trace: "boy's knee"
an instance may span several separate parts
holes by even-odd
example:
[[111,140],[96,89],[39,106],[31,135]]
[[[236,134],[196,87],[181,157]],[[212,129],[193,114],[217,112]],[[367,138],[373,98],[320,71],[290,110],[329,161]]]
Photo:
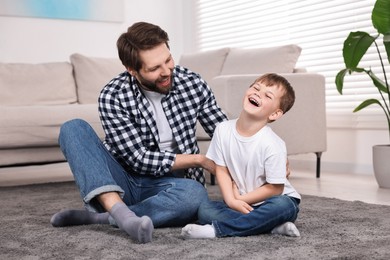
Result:
[[287,196],[286,195],[282,195],[280,196],[276,196],[271,198],[269,201],[273,206],[274,207],[279,209],[283,209],[286,214],[289,213],[296,215],[299,211],[299,207]]

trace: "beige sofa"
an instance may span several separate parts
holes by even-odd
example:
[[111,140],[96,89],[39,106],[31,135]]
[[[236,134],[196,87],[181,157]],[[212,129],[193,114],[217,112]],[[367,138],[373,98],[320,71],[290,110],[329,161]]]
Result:
[[[246,49],[228,48],[183,55],[180,60],[180,64],[201,74],[210,85],[217,99],[218,103],[230,118],[237,118],[241,110],[242,100],[245,91],[256,78],[262,74],[269,72],[274,72],[284,76],[292,85],[296,94],[296,101],[292,109],[279,120],[270,125],[285,141],[289,155],[297,154],[316,153],[316,176],[320,178],[320,161],[322,153],[326,150],[327,143],[326,128],[325,99],[325,76],[313,73],[309,73],[304,69],[299,69],[295,67],[301,52],[301,47],[294,45],[286,45],[269,48]],[[200,126],[198,127],[199,145],[202,153],[206,152],[210,139]]]
[[124,67],[118,59],[100,58],[93,58],[74,53],[70,58],[70,62],[59,62],[36,64],[12,64],[0,63],[0,167],[24,164],[45,163],[65,161],[58,145],[58,135],[61,124],[68,120],[75,118],[82,118],[89,122],[102,138],[103,133],[98,114],[97,101],[99,93],[103,86],[115,76],[124,71]]
[[[98,117],[97,100],[100,91],[107,82],[125,69],[118,59],[88,57],[74,53],[70,58],[70,62],[58,62],[42,64],[0,64],[0,167],[59,162],[65,160],[58,146],[58,136],[61,123],[74,118],[81,118],[89,122],[102,139],[104,134]],[[295,89],[297,98],[294,107],[280,120],[272,124],[273,129],[286,141],[289,154],[312,153],[318,154],[318,164],[321,153],[326,150],[325,99],[325,85],[323,76],[306,72],[296,73],[295,65],[300,54],[300,47],[292,45],[278,47],[246,50],[225,48],[212,51],[183,55],[178,63],[200,73],[212,88],[220,105],[231,119],[237,117],[240,111],[243,94],[256,77],[265,72],[279,72],[290,81]],[[210,139],[200,126],[197,133],[201,152],[205,153]],[[317,173],[319,177],[319,163]]]

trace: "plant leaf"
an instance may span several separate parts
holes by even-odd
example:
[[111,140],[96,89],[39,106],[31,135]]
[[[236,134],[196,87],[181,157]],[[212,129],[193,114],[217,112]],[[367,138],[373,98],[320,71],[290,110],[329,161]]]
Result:
[[384,35],[383,40],[383,41],[385,48],[389,64],[390,62],[390,34],[388,35]]
[[376,99],[369,99],[364,101],[361,104],[353,110],[353,112],[357,112],[368,106],[373,104],[377,104],[381,106],[383,108],[382,104]]
[[377,29],[378,33],[382,34],[384,35],[383,40],[387,55],[387,58],[390,64],[390,1],[388,0],[377,0],[374,6],[371,17],[373,26]]
[[347,69],[340,70],[336,76],[335,81],[336,86],[339,93],[342,94],[344,80],[345,76],[348,72],[350,74],[353,72],[366,72],[367,74],[369,73],[362,68],[357,68],[351,69],[345,68]]
[[370,77],[372,79],[373,83],[378,89],[379,90],[385,93],[388,93],[388,90],[386,86],[386,83],[380,79],[370,70],[371,71],[367,71],[367,73]]
[[380,33],[384,35],[389,35],[390,33],[390,1],[388,0],[377,0],[374,6],[371,17],[373,26],[377,29],[378,33]]
[[344,79],[345,76],[349,70],[350,69],[344,69],[340,71],[339,71],[337,75],[336,74],[335,82],[337,89],[340,94],[342,94]]
[[343,52],[344,62],[347,68],[352,69],[356,69],[360,61],[370,46],[374,41],[376,39],[365,32],[359,31],[357,32],[351,32],[347,38],[344,42]]

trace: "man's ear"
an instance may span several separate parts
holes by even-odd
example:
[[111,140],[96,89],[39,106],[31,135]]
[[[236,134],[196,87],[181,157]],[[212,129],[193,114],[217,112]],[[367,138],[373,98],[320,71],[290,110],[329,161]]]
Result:
[[271,121],[274,121],[280,118],[281,116],[282,118],[283,112],[281,109],[278,109],[270,115],[268,119]]

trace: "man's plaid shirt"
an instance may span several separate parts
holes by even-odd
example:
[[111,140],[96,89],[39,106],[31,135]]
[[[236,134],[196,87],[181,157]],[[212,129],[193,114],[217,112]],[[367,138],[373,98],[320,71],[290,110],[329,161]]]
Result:
[[[136,79],[127,72],[124,72],[108,83],[101,92],[99,99],[99,112],[103,127],[106,134],[105,144],[107,148],[128,173],[132,173],[156,176],[163,176],[170,172],[176,156],[174,153],[165,151],[161,152],[158,145],[159,141],[159,134],[150,104],[138,87]],[[176,66],[173,71],[172,89],[161,102],[172,131],[173,136],[181,154],[198,154],[199,150],[196,140],[196,124],[198,120],[211,137],[218,123],[227,119],[226,115],[220,109],[210,88],[200,76],[180,66]],[[205,177],[202,169],[196,168],[186,170],[186,178],[195,179],[204,185]]]

